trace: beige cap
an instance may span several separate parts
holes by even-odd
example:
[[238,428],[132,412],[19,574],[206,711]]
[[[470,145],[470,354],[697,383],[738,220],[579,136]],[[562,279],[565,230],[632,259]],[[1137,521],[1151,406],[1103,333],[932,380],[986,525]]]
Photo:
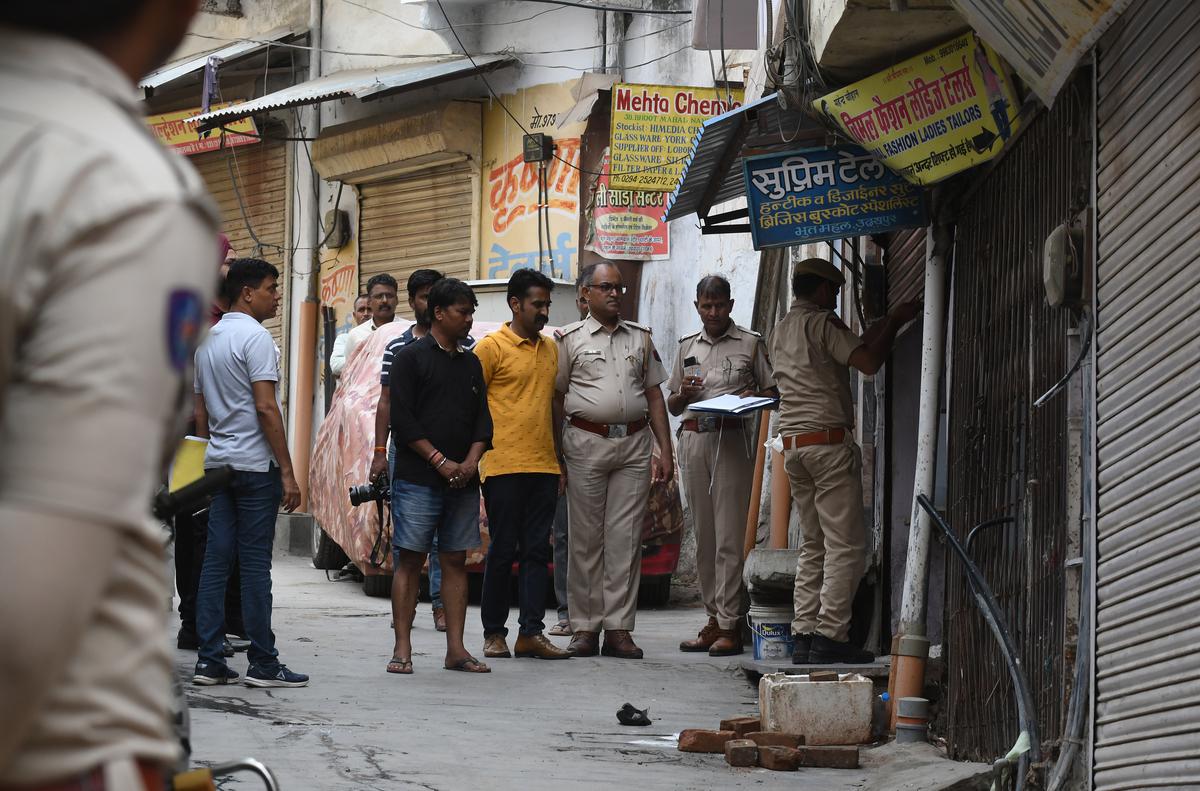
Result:
[[794,270],[794,275],[812,274],[833,282],[840,288],[845,284],[845,277],[840,270],[827,260],[815,257],[802,260],[796,264]]

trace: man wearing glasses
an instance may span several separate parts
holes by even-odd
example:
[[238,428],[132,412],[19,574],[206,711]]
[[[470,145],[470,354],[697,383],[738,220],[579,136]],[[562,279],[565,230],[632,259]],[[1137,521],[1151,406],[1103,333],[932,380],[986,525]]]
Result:
[[[640,579],[641,531],[651,481],[669,481],[674,468],[665,402],[659,386],[668,378],[647,328],[619,318],[619,303],[624,287],[619,269],[603,262],[584,269],[580,286],[591,316],[557,332],[559,350],[554,411],[555,431],[561,431],[569,510],[569,613],[574,636],[569,648],[578,656],[605,656],[640,659],[644,654],[632,639]],[[659,458],[652,459],[651,431],[660,450]],[[604,631],[603,648],[599,644],[599,632]]]

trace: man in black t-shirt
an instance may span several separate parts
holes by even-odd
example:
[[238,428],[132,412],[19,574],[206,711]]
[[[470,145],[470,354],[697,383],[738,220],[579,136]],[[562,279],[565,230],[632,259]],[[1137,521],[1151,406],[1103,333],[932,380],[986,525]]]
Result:
[[443,576],[442,594],[447,624],[446,669],[483,673],[491,670],[468,653],[463,643],[467,596],[466,551],[480,545],[478,461],[491,444],[492,428],[481,364],[474,354],[461,346],[470,331],[477,302],[469,285],[452,278],[443,278],[429,292],[427,314],[431,321],[429,333],[396,351],[390,374],[390,425],[396,448],[392,485],[394,573],[392,603],[395,646],[387,672],[406,674],[412,673],[411,616],[416,601],[420,571],[436,537]]

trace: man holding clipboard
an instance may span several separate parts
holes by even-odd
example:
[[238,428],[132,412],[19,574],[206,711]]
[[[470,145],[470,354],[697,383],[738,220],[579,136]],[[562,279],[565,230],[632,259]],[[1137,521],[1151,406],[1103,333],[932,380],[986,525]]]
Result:
[[696,534],[698,577],[708,620],[695,639],[680,642],[681,652],[707,652],[713,656],[731,656],[744,652],[739,625],[743,607],[742,586],[744,532],[756,450],[751,421],[740,415],[694,411],[689,407],[699,401],[725,395],[778,397],[763,337],[734,323],[730,316],[734,304],[727,279],[716,275],[703,278],[698,284],[695,304],[704,329],[681,339],[668,388],[668,408],[673,415],[684,415],[679,438],[679,456],[681,475]]

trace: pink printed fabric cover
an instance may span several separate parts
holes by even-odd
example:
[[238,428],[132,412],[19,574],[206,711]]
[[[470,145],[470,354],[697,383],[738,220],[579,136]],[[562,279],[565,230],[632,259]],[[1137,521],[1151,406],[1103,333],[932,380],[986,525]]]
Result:
[[[374,443],[374,420],[381,386],[379,381],[383,354],[388,342],[402,334],[412,325],[412,321],[398,320],[376,330],[355,351],[344,367],[329,410],[318,432],[310,466],[309,499],[312,514],[322,529],[344,550],[351,561],[365,574],[391,574],[391,530],[388,524],[381,539],[376,507],[369,503],[356,508],[349,503],[349,487],[367,482]],[[677,474],[669,484],[652,486],[643,529],[643,540],[659,543],[678,542],[683,526],[683,514],[676,482]],[[476,566],[484,561],[489,541],[486,514],[481,497],[480,516],[481,547],[467,553],[467,566]],[[500,323],[476,321],[471,334],[477,340],[501,327]],[[371,562],[372,549],[378,539],[381,548],[376,554],[377,566]],[[552,336],[554,328],[547,327],[544,334]]]

